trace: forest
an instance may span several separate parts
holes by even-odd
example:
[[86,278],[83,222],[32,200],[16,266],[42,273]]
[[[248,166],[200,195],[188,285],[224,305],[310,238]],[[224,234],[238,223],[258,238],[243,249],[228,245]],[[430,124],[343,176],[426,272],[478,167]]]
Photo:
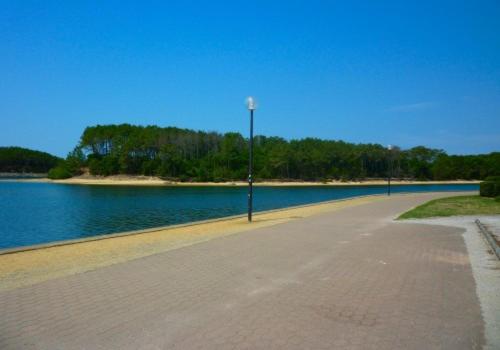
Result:
[[[172,127],[121,125],[92,125],[85,129],[77,146],[49,175],[53,178],[62,178],[82,174],[82,169],[87,168],[91,174],[107,176],[117,174],[144,175],[187,181],[211,181],[246,180],[248,173],[248,139],[238,133],[224,133],[197,131]],[[280,137],[256,136],[254,140],[254,177],[256,181],[265,179],[323,181],[332,180],[360,180],[368,178],[386,178],[391,167],[394,178],[426,180],[479,179],[500,174],[500,152],[482,155],[447,155],[444,151],[420,146],[404,150],[396,146],[390,150],[379,144],[355,144],[342,141],[311,138],[290,141]]]
[[51,168],[55,167],[63,160],[48,153],[17,147],[0,147],[0,173],[47,173]]

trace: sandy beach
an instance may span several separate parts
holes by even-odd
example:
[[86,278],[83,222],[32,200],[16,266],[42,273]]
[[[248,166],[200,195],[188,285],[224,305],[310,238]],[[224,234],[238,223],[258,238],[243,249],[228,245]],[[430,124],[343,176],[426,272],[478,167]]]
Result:
[[[241,181],[217,182],[180,182],[164,180],[158,177],[119,175],[105,177],[85,175],[62,180],[51,180],[47,178],[37,179],[19,179],[14,181],[33,182],[42,182],[63,184],[86,185],[96,185],[149,186],[248,186],[247,182]],[[254,186],[355,186],[378,185],[386,185],[388,180],[367,180],[365,181],[329,181],[325,182],[299,181],[262,181],[254,182]],[[390,184],[394,185],[455,184],[477,184],[481,181],[469,180],[434,181],[392,180]]]

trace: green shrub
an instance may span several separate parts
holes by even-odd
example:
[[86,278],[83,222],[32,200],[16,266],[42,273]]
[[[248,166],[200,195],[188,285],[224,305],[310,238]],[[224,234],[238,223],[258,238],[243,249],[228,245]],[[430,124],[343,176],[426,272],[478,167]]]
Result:
[[183,175],[180,175],[178,179],[179,179],[180,182],[189,182],[191,180],[187,175],[181,174]]
[[48,175],[47,175],[49,179],[66,179],[72,177],[72,174],[63,166],[60,165],[56,167],[49,170]]
[[500,176],[495,176],[493,177],[489,177],[484,181],[480,183],[480,195],[484,197],[495,197],[500,196]]
[[100,158],[94,157],[96,158],[89,158],[89,170],[92,175],[100,175],[105,176],[114,175],[119,173],[119,162],[117,158],[112,156],[105,156],[107,157]]
[[500,182],[500,176],[488,176],[490,177],[486,177],[484,181],[496,182]]

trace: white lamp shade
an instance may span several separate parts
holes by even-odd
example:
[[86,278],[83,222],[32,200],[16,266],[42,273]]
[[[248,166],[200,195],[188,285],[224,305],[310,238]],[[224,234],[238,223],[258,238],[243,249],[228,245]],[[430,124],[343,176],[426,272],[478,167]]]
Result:
[[252,97],[250,96],[251,97],[247,97],[246,101],[246,105],[249,111],[250,110],[255,110],[257,108],[257,104],[256,100]]

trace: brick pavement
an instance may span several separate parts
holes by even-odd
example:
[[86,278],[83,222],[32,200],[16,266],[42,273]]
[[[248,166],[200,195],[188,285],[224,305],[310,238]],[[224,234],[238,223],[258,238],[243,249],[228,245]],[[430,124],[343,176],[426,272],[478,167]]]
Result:
[[0,293],[0,349],[403,349],[477,349],[484,343],[483,323],[470,264],[460,229],[449,227],[391,223],[391,218],[408,208],[444,194],[419,194],[406,196],[393,196],[391,200],[373,203],[233,235],[143,258]]

